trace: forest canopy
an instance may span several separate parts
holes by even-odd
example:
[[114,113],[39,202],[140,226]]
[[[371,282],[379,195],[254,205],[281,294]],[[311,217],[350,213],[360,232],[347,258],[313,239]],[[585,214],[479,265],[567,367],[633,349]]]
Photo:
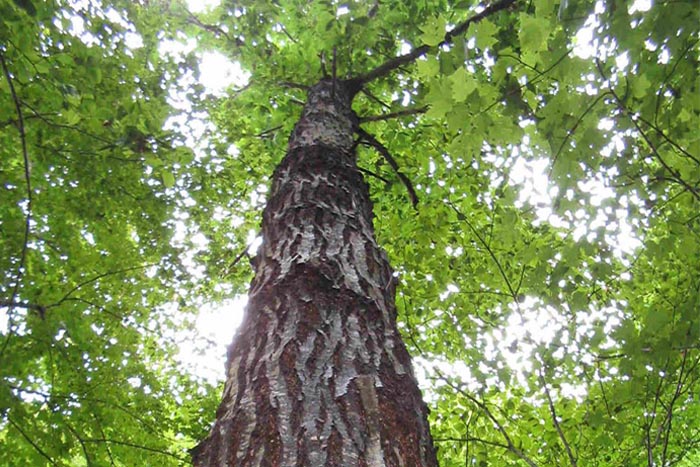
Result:
[[[224,368],[224,350],[200,336],[194,325],[202,309],[219,307],[246,292],[253,272],[249,265],[272,172],[283,156],[307,88],[325,76],[368,79],[353,107],[362,125],[390,154],[389,158],[367,143],[358,145],[358,164],[371,188],[376,234],[396,272],[398,321],[429,407],[431,428],[441,466],[697,466],[700,460],[700,11],[695,0],[655,1],[501,0],[490,5],[476,1],[368,1],[225,0],[204,9],[182,1],[0,0],[0,466],[189,466],[189,450],[208,433],[222,389],[184,363],[178,350],[188,345]],[[372,69],[418,51],[420,56],[370,81]],[[217,88],[225,69],[207,64],[207,57],[221,57],[237,72]]]

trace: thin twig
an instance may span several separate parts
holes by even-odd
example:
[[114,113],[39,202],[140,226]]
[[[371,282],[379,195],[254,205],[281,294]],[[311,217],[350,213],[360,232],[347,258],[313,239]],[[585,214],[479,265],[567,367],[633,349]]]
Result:
[[246,247],[242,249],[242,250],[234,259],[225,270],[225,275],[226,275],[230,274],[232,270],[240,261],[243,257],[243,256],[247,255],[248,250],[252,244],[253,243],[246,245]]
[[[538,74],[538,76],[534,77],[531,81],[520,84],[517,87],[513,88],[506,93],[496,98],[492,103],[481,110],[475,115],[478,116],[487,112],[503,101],[503,98],[508,97],[520,92],[520,90],[528,86],[531,86],[538,83],[545,78],[548,73],[557,66],[568,56],[572,49],[568,49],[565,53],[551,65],[543,71],[541,72],[532,67]],[[530,66],[519,60],[524,66]],[[515,58],[508,55],[502,55],[505,57]],[[556,82],[553,78],[552,80]]]
[[86,463],[86,467],[90,467],[94,465],[93,464],[86,445],[83,439],[75,428],[70,424],[66,421],[63,421],[68,429],[78,441],[81,446],[85,459]]
[[693,155],[677,143],[669,138],[659,127],[653,124],[645,119],[640,115],[636,117],[643,123],[644,123],[657,133],[667,142],[679,152],[685,156],[692,160],[697,164],[700,165],[700,158]]
[[[610,86],[609,92],[614,98],[617,104],[619,110],[627,116],[642,138],[651,149],[652,153],[659,162],[673,177],[666,177],[670,180],[682,185],[691,195],[700,201],[700,192],[683,179],[678,171],[671,167],[661,156],[656,147],[649,137],[639,124],[636,118],[633,117],[621,98],[617,94]],[[596,65],[599,73],[605,82],[608,79],[604,72],[600,61],[596,59]]]
[[517,293],[514,289],[503,268],[491,247],[486,241],[478,232],[463,213],[451,202],[449,200],[447,203],[457,214],[459,219],[464,221],[470,229],[487,251],[494,262],[507,287],[511,297],[516,305],[518,305]]
[[181,461],[186,461],[187,459],[171,452],[160,449],[129,442],[106,438],[91,438],[87,439],[83,439],[85,443],[106,443],[120,445],[155,453],[171,457]]
[[[92,415],[96,422],[97,427],[99,430],[103,438],[107,437],[102,426],[102,423],[100,419],[93,413]],[[109,445],[105,443],[105,449],[110,460],[110,465],[113,467],[116,465]]]
[[472,441],[480,443],[487,445],[501,448],[505,450],[510,450],[508,445],[501,443],[487,440],[475,437],[470,437],[468,436],[463,438],[455,438],[451,437],[445,438],[434,438],[433,441],[437,443],[438,442],[459,442],[468,443]]
[[390,165],[405,186],[410,196],[413,207],[417,210],[418,198],[410,180],[399,170],[399,167],[395,159],[391,155],[385,146],[380,143],[375,137],[359,127],[356,130],[360,138],[376,149],[385,159]]
[[372,70],[364,74],[358,76],[352,79],[359,88],[374,80],[385,76],[401,66],[411,63],[421,56],[433,50],[436,50],[443,46],[451,44],[455,37],[462,35],[472,23],[476,23],[492,14],[504,9],[514,4],[517,0],[500,0],[488,6],[479,13],[474,15],[458,25],[450,31],[446,33],[444,39],[438,44],[434,46],[422,45],[408,53],[395,58],[384,63]]
[[548,176],[551,176],[555,165],[564,147],[569,139],[574,133],[582,121],[585,117],[598,103],[603,97],[607,96],[611,92],[607,91],[598,96],[582,113],[574,124],[567,132],[565,137],[554,156],[551,163],[549,171]]
[[264,130],[261,132],[255,135],[254,136],[261,139],[266,137],[270,134],[282,128],[282,125],[277,125],[277,126]]
[[385,103],[375,96],[370,92],[366,89],[362,89],[361,92],[366,95],[369,99],[377,103],[381,106],[388,109],[391,109],[391,106]]
[[277,83],[279,86],[287,88],[305,90],[303,91],[308,91],[310,86],[302,84],[289,81],[282,81]]
[[501,423],[494,415],[485,403],[478,400],[476,398],[460,387],[451,382],[439,369],[435,368],[434,369],[440,379],[453,389],[469,400],[482,410],[493,423],[503,437],[507,444],[507,449],[524,461],[531,467],[537,467],[537,464],[531,459],[521,450],[517,448]]
[[293,43],[298,44],[298,40],[297,40],[292,36],[291,35],[284,26],[284,25],[280,23],[279,26],[281,30]]
[[334,45],[332,53],[332,74],[331,91],[331,95],[334,100],[335,98],[335,94],[337,74],[337,49]]
[[656,95],[656,102],[655,109],[654,122],[657,123],[658,121],[658,117],[661,104],[661,98],[664,94],[663,90],[667,85],[672,76],[674,75],[679,64],[686,62],[685,56],[700,40],[700,39],[693,41],[689,42],[685,49],[681,53],[677,55],[676,61],[667,75],[661,85],[658,89]]
[[13,426],[32,447],[44,458],[52,465],[58,467],[58,465],[38,444],[34,442],[24,430],[11,418],[7,417],[8,422]]
[[572,467],[577,467],[577,459],[574,455],[562,429],[558,420],[558,416],[554,406],[553,401],[542,372],[540,372],[539,379],[545,393],[553,423],[557,431],[559,438],[564,446],[570,461]]
[[135,270],[143,269],[151,266],[155,266],[155,264],[145,264],[147,265],[142,265],[130,267],[115,271],[110,271],[97,275],[86,280],[80,283],[75,286],[64,295],[61,299],[54,303],[46,306],[47,309],[57,307],[69,299],[72,294],[84,286],[99,280],[107,276],[119,274]]
[[50,119],[45,115],[40,113],[32,106],[26,102],[22,102],[22,105],[33,112],[33,116],[54,127],[71,130],[79,133],[108,145],[107,148],[117,147],[118,146],[117,142],[108,139],[103,137],[89,132],[83,129],[73,125],[58,123]]
[[661,465],[666,465],[667,454],[669,441],[672,428],[673,412],[674,406],[682,392],[684,371],[687,363],[688,351],[683,351],[683,357],[675,390],[667,409],[667,414],[665,420],[659,425],[659,435],[662,430],[662,427],[666,426],[662,454]]
[[240,48],[244,43],[238,38],[233,38],[225,31],[220,27],[215,25],[203,23],[197,16],[188,9],[185,9],[189,17],[188,23],[196,25],[207,31],[212,32],[217,35],[224,36],[228,42],[233,43]]
[[384,182],[385,184],[390,185],[391,181],[380,175],[367,169],[361,167],[357,167],[357,171],[364,173],[380,180]]

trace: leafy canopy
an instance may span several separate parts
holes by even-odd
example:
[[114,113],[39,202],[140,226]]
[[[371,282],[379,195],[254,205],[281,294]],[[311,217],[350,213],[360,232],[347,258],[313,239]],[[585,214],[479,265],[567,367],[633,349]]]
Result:
[[[2,309],[7,324],[0,329],[0,463],[36,465],[174,465],[187,462],[184,450],[206,431],[219,391],[178,370],[174,361],[176,330],[201,303],[244,292],[251,272],[240,258],[258,224],[270,174],[284,154],[287,137],[299,113],[303,89],[334,70],[338,77],[360,76],[400,55],[428,45],[427,54],[369,82],[354,104],[364,128],[386,146],[416,190],[420,202],[415,212],[399,177],[375,150],[360,146],[357,160],[367,172],[375,203],[377,234],[399,276],[399,323],[422,376],[442,465],[692,466],[699,462],[700,290],[700,25],[695,2],[519,1],[480,20],[446,44],[444,35],[484,8],[472,2],[227,1],[198,17],[179,2],[42,2],[1,1],[0,46],[4,75],[0,83],[0,126]],[[251,74],[248,83],[216,97],[197,84],[198,70],[197,52],[222,52]],[[187,53],[164,53],[162,43],[195,41]]]

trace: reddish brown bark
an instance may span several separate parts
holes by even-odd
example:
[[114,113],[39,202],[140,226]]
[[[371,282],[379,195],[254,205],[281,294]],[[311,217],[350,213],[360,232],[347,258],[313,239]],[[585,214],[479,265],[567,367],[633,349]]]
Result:
[[374,239],[369,191],[356,165],[353,138],[357,121],[350,107],[353,93],[345,83],[326,80],[311,89],[305,109],[290,138],[288,153],[275,171],[270,198],[263,214],[263,244],[257,257],[245,318],[229,351],[227,377],[222,401],[211,434],[193,451],[194,467],[322,466],[413,467],[438,466],[427,422],[427,410],[414,378],[408,354],[396,327],[394,279],[386,256]]

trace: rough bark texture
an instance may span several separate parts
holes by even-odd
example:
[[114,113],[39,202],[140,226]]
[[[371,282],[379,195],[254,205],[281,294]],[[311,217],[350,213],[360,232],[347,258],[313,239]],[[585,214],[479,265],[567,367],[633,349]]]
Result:
[[270,198],[263,214],[263,243],[256,259],[256,276],[252,282],[246,316],[229,350],[226,381],[222,400],[211,434],[193,450],[194,467],[217,467],[298,466],[435,467],[437,463],[427,422],[427,412],[411,368],[410,358],[396,328],[394,280],[386,255],[375,242],[368,188],[356,167],[353,134],[357,121],[351,109],[352,92],[341,82],[325,81],[310,89],[308,101],[290,139],[288,153],[275,171]]

